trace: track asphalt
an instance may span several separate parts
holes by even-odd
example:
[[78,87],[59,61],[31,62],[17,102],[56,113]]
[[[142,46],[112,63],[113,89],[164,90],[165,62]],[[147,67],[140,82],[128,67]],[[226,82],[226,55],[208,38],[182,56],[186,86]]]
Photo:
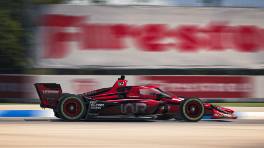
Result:
[[18,147],[25,148],[44,148],[48,147],[57,148],[87,148],[91,147],[110,148],[132,148],[139,147],[156,148],[195,147],[211,148],[212,147],[242,147],[261,148],[264,144],[264,120],[244,120],[240,119],[236,120],[205,120],[195,123],[183,122],[171,120],[167,121],[157,121],[140,119],[136,120],[126,119],[100,119],[78,122],[66,122],[58,119],[44,118],[0,118],[0,148],[14,148]]

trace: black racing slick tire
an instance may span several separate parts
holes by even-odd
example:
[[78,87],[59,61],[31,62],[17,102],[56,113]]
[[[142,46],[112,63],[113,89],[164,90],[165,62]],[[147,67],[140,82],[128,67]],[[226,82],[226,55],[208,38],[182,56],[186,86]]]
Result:
[[60,118],[61,118],[61,117],[57,110],[55,109],[53,109],[54,115],[55,117]]
[[71,94],[67,94],[67,95],[61,98],[60,99],[56,109],[59,117],[65,120],[72,121],[76,121],[80,120],[86,115],[87,107],[83,99],[79,96]]
[[205,111],[204,106],[201,100],[197,98],[191,98],[183,100],[180,104],[180,113],[182,118],[186,121],[192,122],[196,122],[201,120],[203,116]]
[[[54,109],[53,107],[54,116],[58,118],[62,118],[62,117],[59,112],[58,109],[58,104]],[[64,98],[69,96],[72,94],[67,93],[63,93],[59,99],[58,101],[59,101]]]

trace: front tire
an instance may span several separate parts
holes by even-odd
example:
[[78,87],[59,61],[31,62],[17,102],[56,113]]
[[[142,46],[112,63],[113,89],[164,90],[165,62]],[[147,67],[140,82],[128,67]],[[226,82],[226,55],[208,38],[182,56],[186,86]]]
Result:
[[186,121],[192,122],[196,122],[201,120],[204,114],[205,110],[203,104],[201,100],[197,98],[191,98],[183,100],[180,104],[180,113],[182,118]]
[[70,94],[71,95],[67,95],[67,96],[60,99],[57,108],[59,117],[66,120],[71,121],[77,121],[81,119],[85,116],[87,109],[86,105],[83,99],[76,95]]

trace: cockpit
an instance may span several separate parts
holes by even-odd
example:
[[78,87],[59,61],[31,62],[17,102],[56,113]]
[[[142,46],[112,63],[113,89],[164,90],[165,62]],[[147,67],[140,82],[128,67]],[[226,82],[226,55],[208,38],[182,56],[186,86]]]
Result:
[[157,88],[142,88],[138,91],[140,91],[140,95],[142,96],[149,97],[153,98],[151,97],[162,98],[171,98],[171,95],[168,94],[162,91],[161,89]]

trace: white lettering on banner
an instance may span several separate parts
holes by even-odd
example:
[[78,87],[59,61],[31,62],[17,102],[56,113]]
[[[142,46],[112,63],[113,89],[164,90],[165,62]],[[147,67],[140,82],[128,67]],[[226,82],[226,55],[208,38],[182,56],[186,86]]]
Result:
[[[258,10],[246,11],[246,8],[236,9],[228,9],[228,16],[226,16],[226,9],[208,8],[207,9],[187,8],[179,8],[175,9],[170,7],[140,8],[117,8],[97,6],[75,6],[57,5],[42,15],[42,25],[39,30],[38,59],[38,66],[47,67],[97,66],[132,67],[202,67],[206,66],[219,67],[263,67],[264,35],[263,22],[258,18],[263,18],[264,12]],[[217,10],[217,15],[213,15],[216,11]],[[253,13],[255,17],[250,17]],[[224,20],[221,15],[225,15]],[[122,14],[117,16],[118,13]],[[96,13],[100,11],[100,14]],[[239,13],[241,11],[243,15]]]

